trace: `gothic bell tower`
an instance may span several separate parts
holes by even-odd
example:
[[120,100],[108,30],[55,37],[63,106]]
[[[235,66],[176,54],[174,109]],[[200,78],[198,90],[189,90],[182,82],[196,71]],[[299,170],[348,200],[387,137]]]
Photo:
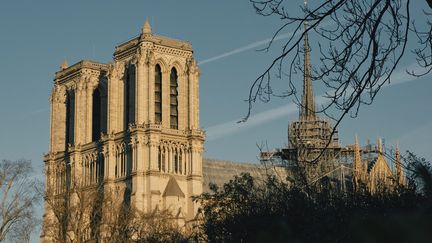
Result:
[[[178,219],[186,222],[195,219],[198,205],[191,198],[202,193],[202,154],[205,135],[199,124],[199,72],[190,43],[153,34],[149,21],[146,21],[139,36],[117,46],[113,55],[114,63],[106,64],[90,61],[81,61],[71,66],[65,61],[55,75],[54,86],[51,97],[51,123],[49,152],[44,156],[46,176],[46,193],[44,223],[44,229],[50,225],[55,224],[55,209],[50,203],[63,195],[72,194],[81,191],[103,190],[105,196],[111,193],[118,204],[126,204],[144,212],[152,212],[156,210],[168,210]],[[42,239],[50,239],[43,229]],[[90,226],[83,225],[84,230],[90,230]],[[92,222],[90,218],[82,222]],[[102,207],[105,211],[109,207]]]

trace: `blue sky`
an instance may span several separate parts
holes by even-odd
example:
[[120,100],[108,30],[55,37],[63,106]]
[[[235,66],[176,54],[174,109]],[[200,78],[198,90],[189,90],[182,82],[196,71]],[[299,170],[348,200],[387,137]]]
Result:
[[[102,62],[111,62],[115,45],[137,35],[145,19],[149,17],[154,33],[190,41],[193,45],[196,58],[200,64],[201,126],[210,133],[206,145],[206,157],[240,161],[256,162],[257,143],[267,142],[270,148],[283,146],[286,142],[287,122],[296,118],[297,112],[289,112],[280,107],[291,103],[291,98],[275,99],[266,104],[257,104],[252,114],[267,118],[241,125],[234,125],[247,111],[246,99],[251,82],[255,79],[278,51],[277,47],[267,53],[258,51],[279,25],[279,19],[257,16],[249,1],[190,1],[186,2],[166,1],[151,3],[136,1],[118,2],[78,1],[72,2],[54,1],[3,1],[0,10],[1,51],[0,64],[1,75],[0,104],[1,117],[0,124],[0,158],[5,159],[31,158],[37,169],[42,169],[42,155],[48,149],[49,107],[48,99],[54,75],[65,56],[71,65],[85,58]],[[339,128],[342,143],[352,143],[355,132],[359,135],[361,143],[365,143],[368,139],[375,141],[378,136],[384,137],[388,143],[399,141],[402,149],[410,149],[423,156],[432,157],[429,138],[432,133],[431,83],[429,77],[413,79],[404,74],[404,67],[412,64],[412,60],[404,60],[395,76],[410,80],[383,89],[373,106],[362,107],[358,119],[346,119]],[[293,2],[293,12],[303,2]],[[312,48],[317,41],[311,38]],[[272,116],[262,112],[274,112]]]
[[[269,148],[282,147],[287,143],[287,122],[296,119],[298,113],[290,108],[291,98],[274,99],[269,103],[255,105],[250,122],[242,125],[235,125],[247,112],[246,98],[252,82],[277,53],[277,47],[269,52],[257,52],[282,22],[276,17],[262,17],[257,15],[249,1],[232,1],[228,0],[210,1],[199,0],[191,1],[57,1],[51,0],[37,1],[3,0],[0,5],[0,158],[13,160],[21,158],[31,159],[37,172],[41,173],[43,167],[42,156],[48,150],[49,124],[49,97],[54,76],[65,56],[70,64],[86,59],[111,63],[115,45],[138,35],[145,18],[149,18],[154,33],[191,42],[201,70],[200,86],[201,112],[201,126],[208,131],[209,138],[205,145],[205,157],[219,159],[250,162],[257,162],[258,149],[256,144],[267,143]],[[432,98],[430,94],[432,87],[431,76],[415,79],[405,75],[404,68],[414,63],[414,59],[404,59],[394,76],[400,83],[384,88],[372,106],[363,106],[357,119],[345,119],[338,130],[343,144],[352,143],[357,132],[362,145],[369,139],[374,143],[379,136],[385,138],[387,146],[394,146],[397,140],[402,150],[409,149],[421,156],[432,159]],[[414,12],[426,7],[425,1],[413,1]],[[298,11],[303,0],[296,0],[292,2],[292,11]],[[311,46],[316,46],[317,40],[310,36]],[[284,80],[278,80],[279,85],[285,85]],[[312,60],[314,66],[320,64]]]
[[[241,125],[235,125],[247,111],[246,99],[251,82],[255,79],[278,51],[277,46],[270,52],[257,52],[280,24],[279,18],[257,16],[249,1],[160,1],[153,3],[138,1],[117,2],[113,1],[73,1],[3,1],[0,10],[1,51],[0,62],[0,110],[2,115],[0,122],[0,159],[31,159],[39,171],[42,167],[42,154],[47,151],[49,131],[49,96],[54,75],[65,56],[71,64],[86,59],[111,63],[113,50],[116,45],[138,34],[145,19],[149,17],[154,33],[190,41],[193,45],[196,58],[200,64],[201,72],[200,84],[201,112],[201,126],[209,131],[205,157],[241,161],[256,162],[257,143],[266,142],[270,148],[283,146],[287,140],[287,122],[296,118],[298,112],[289,112],[281,107],[292,102],[291,98],[274,99],[269,103],[256,105],[252,114],[267,118]],[[404,67],[412,64],[412,60],[404,60],[395,76],[399,76],[410,81],[383,89],[373,106],[362,107],[358,119],[346,119],[339,128],[342,143],[351,143],[356,132],[363,144],[369,139],[374,142],[379,135],[385,138],[389,147],[398,140],[402,149],[410,149],[423,156],[432,157],[429,139],[432,132],[432,99],[429,93],[432,89],[430,77],[413,79],[404,75]],[[293,11],[303,2],[299,0],[292,3]],[[311,37],[312,48],[318,42]],[[274,112],[272,116],[262,112]],[[423,3],[418,3],[421,9]]]

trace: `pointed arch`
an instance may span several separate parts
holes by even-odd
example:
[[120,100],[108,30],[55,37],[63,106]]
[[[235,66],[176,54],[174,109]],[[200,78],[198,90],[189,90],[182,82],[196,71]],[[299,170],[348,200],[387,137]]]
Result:
[[127,66],[125,73],[126,79],[124,89],[124,123],[124,130],[127,130],[130,123],[134,123],[135,121],[135,106],[136,92],[135,88],[136,84],[136,65],[131,63]]
[[174,67],[176,69],[178,76],[182,76],[182,75],[184,72],[184,65],[181,64],[179,60],[175,60],[171,62],[169,66],[171,71]]
[[162,70],[160,64],[156,64],[155,66],[154,93],[155,117],[155,123],[159,123],[158,124],[162,122]]
[[93,91],[93,95],[92,124],[92,141],[96,141],[100,139],[101,125],[101,96],[100,92],[98,88],[97,88]]
[[66,141],[65,145],[67,150],[68,144],[74,145],[74,140],[75,140],[74,136],[75,118],[75,89],[71,89],[67,91],[66,104],[66,131],[65,138],[66,136]]
[[171,70],[170,75],[170,128],[174,129],[178,129],[178,74],[177,70],[174,66]]
[[98,141],[101,137],[102,133],[106,134],[107,130],[107,111],[108,107],[107,100],[107,92],[106,85],[101,80],[93,91],[92,98],[93,99],[92,106],[92,141]]
[[164,58],[157,58],[155,61],[155,65],[159,65],[161,69],[162,74],[163,73],[168,71],[169,70],[169,66]]

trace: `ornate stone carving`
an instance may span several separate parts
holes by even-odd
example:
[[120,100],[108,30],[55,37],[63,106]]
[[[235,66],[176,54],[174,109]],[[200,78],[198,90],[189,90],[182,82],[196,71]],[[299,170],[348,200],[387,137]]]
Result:
[[55,86],[52,91],[51,98],[51,102],[53,103],[60,104],[64,104],[66,101],[66,87],[62,85],[55,85]]
[[87,77],[87,88],[91,91],[92,91],[98,87],[99,82],[99,78],[96,76],[95,76],[92,75]]
[[86,87],[85,80],[85,76],[82,77],[75,82],[76,88],[77,91],[80,92],[84,91]]
[[145,63],[151,66],[154,66],[155,64],[155,58],[154,53],[152,49],[147,49],[146,51],[147,53],[145,62],[147,62]]
[[196,60],[192,57],[190,58],[188,58],[186,62],[187,66],[187,71],[188,69],[189,74],[195,74],[200,71],[199,70],[199,69],[197,65]]
[[124,63],[120,62],[115,62],[114,64],[110,64],[108,71],[106,75],[108,78],[109,79],[113,79],[120,80],[123,78],[125,70],[125,66]]
[[139,65],[137,66],[141,66],[146,63],[147,57],[148,52],[144,49],[145,48],[141,46],[137,48],[137,53],[135,57],[135,62]]

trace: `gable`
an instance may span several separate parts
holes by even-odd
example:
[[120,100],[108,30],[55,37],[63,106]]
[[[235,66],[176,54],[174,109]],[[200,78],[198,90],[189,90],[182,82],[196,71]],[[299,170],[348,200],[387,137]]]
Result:
[[170,196],[185,197],[184,193],[183,193],[174,177],[170,177],[170,178],[164,191],[163,196],[164,197]]

